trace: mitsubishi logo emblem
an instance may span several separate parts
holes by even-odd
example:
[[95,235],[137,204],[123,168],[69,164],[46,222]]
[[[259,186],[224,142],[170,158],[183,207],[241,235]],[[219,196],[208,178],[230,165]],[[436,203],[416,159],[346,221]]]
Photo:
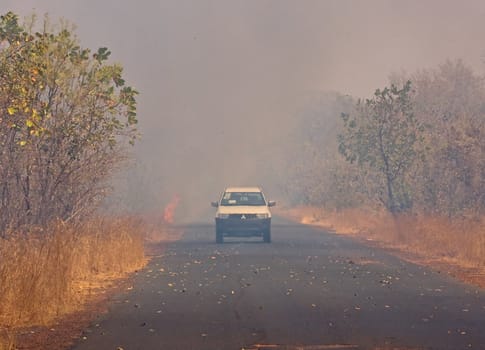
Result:
[[241,219],[246,219],[246,216],[243,214],[241,217]]

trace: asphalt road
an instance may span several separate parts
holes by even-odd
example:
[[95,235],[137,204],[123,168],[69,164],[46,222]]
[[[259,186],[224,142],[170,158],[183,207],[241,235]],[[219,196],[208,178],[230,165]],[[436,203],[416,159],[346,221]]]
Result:
[[383,251],[325,231],[295,224],[275,224],[272,231],[273,240],[271,244],[260,243],[257,239],[228,239],[224,245],[216,245],[213,225],[197,225],[182,227],[185,233],[182,240],[168,245],[163,254],[154,257],[149,265],[134,278],[133,285],[112,300],[109,313],[102,315],[83,335],[73,350],[95,349],[164,349],[168,350],[313,349],[485,349],[485,291],[462,284],[439,272],[405,262]]

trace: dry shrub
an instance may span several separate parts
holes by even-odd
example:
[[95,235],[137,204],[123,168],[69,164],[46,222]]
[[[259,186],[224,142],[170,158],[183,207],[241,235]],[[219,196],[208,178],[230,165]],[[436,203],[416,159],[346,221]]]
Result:
[[14,332],[10,331],[10,329],[4,329],[0,328],[0,350],[14,350],[15,348],[15,339]]
[[13,327],[32,322],[44,323],[54,315],[61,312],[68,300],[71,275],[70,270],[72,266],[72,234],[62,235],[55,231],[51,233],[30,233],[26,235],[12,235],[1,242],[0,253],[2,257],[0,264],[0,291],[2,298],[0,302],[0,320],[1,324]]
[[306,224],[312,224],[328,228],[340,233],[352,234],[366,239],[370,239],[382,242],[389,246],[416,253],[425,258],[443,260],[466,267],[485,268],[485,218],[480,219],[460,218],[450,219],[446,217],[411,215],[392,215],[387,212],[362,209],[350,209],[338,211],[330,211],[322,209],[309,207],[299,207],[285,210],[280,210],[280,214]]
[[460,218],[451,220],[447,218],[439,217],[416,217],[415,219],[411,218],[404,218],[403,227],[409,227],[408,231],[403,229],[404,243],[417,253],[434,258],[443,259],[452,262],[456,262],[467,267],[476,267],[481,268],[485,267],[485,218],[478,220]]
[[114,219],[109,219],[102,218],[90,221],[83,226],[81,233],[76,235],[75,242],[76,246],[73,252],[73,272],[76,280],[89,280],[98,275],[109,275],[116,277],[128,271],[132,271],[138,269],[145,263],[144,252],[144,234],[145,230],[143,222],[139,219],[134,218]]
[[139,268],[145,263],[143,241],[143,226],[141,221],[131,218],[112,218],[110,219],[96,219],[77,226],[68,225],[61,223],[54,224],[48,229],[8,235],[6,239],[0,240],[0,326],[4,331],[18,327],[49,324],[54,318],[78,309],[86,299],[79,286],[83,282],[97,281],[99,277],[109,275],[115,277]]

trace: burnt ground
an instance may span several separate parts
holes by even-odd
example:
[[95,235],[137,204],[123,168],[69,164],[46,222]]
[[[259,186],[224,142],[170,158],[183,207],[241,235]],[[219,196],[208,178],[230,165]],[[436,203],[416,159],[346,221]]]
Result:
[[169,244],[164,252],[152,258],[148,266],[134,277],[132,288],[126,288],[111,300],[108,313],[99,316],[92,325],[84,330],[73,349],[221,349],[325,349],[329,348],[356,349],[485,349],[485,292],[481,289],[461,283],[447,275],[400,259],[378,248],[365,245],[349,238],[328,233],[320,229],[282,222],[273,226],[273,244],[264,244],[255,239],[228,239],[224,245],[215,245],[212,225],[195,225],[183,227],[184,235],[180,241]]

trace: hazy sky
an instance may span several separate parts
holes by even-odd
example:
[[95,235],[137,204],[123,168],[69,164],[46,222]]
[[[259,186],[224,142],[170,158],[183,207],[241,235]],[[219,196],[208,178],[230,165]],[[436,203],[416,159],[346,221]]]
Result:
[[447,59],[460,58],[481,73],[485,65],[485,1],[404,0],[392,1],[376,1],[242,0],[238,1],[180,0],[169,1],[69,0],[0,0],[0,13],[12,10],[22,16],[48,13],[53,20],[62,17],[77,25],[77,33],[83,46],[93,48],[107,45],[111,50],[113,59],[124,66],[128,82],[139,90],[139,117],[144,138],[136,149],[143,173],[137,194],[148,202],[163,205],[173,193],[181,193],[183,206],[196,208],[206,204],[226,185],[251,183],[271,187],[263,173],[267,170],[264,161],[276,152],[285,136],[298,121],[298,113],[307,95],[330,90],[365,98],[376,89],[385,86],[390,72],[433,67]]

